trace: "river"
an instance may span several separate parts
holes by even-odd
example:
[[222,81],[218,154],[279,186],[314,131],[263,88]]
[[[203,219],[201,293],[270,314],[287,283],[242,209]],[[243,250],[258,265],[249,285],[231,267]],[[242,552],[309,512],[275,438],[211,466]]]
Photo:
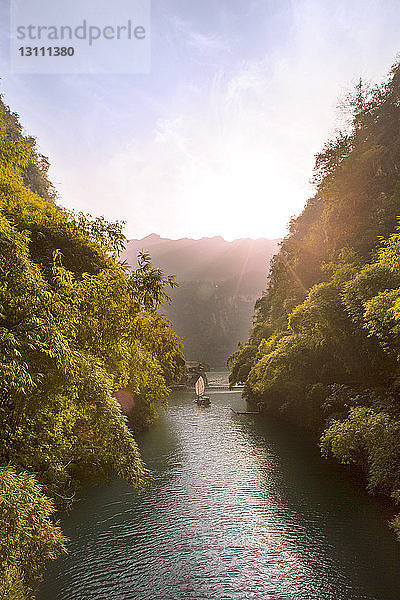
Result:
[[[70,539],[68,555],[48,567],[39,600],[400,600],[400,546],[386,523],[393,515],[392,509],[366,494],[361,484],[342,467],[322,460],[314,443],[301,431],[273,420],[250,416],[236,416],[229,410],[246,408],[239,390],[215,389],[208,392],[212,403],[208,408],[196,407],[191,392],[173,392],[168,411],[163,411],[157,424],[139,439],[142,454],[155,477],[140,496],[121,481],[90,489],[63,524],[63,530]],[[225,382],[225,374],[213,372],[210,381],[216,385]]]

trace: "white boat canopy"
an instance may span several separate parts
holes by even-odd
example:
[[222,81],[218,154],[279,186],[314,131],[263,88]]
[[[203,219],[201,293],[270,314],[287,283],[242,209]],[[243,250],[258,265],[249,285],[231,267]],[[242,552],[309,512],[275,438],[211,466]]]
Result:
[[205,388],[205,384],[204,380],[202,376],[201,377],[200,375],[195,384],[195,391],[197,396],[199,397],[203,395]]

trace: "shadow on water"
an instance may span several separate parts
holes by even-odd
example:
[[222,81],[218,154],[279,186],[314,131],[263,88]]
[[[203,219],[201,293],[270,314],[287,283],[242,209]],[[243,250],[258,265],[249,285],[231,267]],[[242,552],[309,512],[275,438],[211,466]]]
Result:
[[91,489],[64,523],[64,530],[71,539],[69,555],[50,566],[41,593],[40,600],[262,600],[398,600],[400,587],[400,548],[387,525],[393,510],[365,493],[361,485],[345,469],[322,460],[314,443],[301,431],[274,420],[235,416],[229,408],[241,409],[245,407],[239,390],[215,389],[208,392],[213,404],[207,409],[196,407],[192,393],[176,392],[157,425],[139,439],[143,457],[154,473],[154,479],[142,494],[138,495],[122,482],[116,480],[111,486]]

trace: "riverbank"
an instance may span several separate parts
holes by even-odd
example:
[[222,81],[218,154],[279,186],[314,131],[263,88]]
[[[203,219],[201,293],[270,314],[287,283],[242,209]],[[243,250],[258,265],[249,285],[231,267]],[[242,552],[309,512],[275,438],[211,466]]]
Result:
[[[397,591],[400,587],[399,548],[385,524],[392,514],[391,509],[368,495],[343,466],[322,460],[312,440],[300,430],[275,419],[233,415],[230,409],[243,410],[245,405],[240,392],[218,389],[207,391],[211,399],[210,409],[198,408],[193,401],[193,392],[173,392],[168,410],[161,413],[159,421],[147,432],[138,437],[141,454],[155,477],[140,496],[120,481],[88,491],[88,495],[76,507],[64,527],[71,540],[69,554],[50,567],[42,589],[41,600],[103,600],[190,600],[243,599],[262,600],[397,600]],[[214,385],[222,385],[222,375]]]

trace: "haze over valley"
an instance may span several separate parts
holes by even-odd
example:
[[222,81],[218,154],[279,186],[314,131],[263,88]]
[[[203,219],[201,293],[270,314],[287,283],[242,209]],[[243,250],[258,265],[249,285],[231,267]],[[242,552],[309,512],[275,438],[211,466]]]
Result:
[[161,268],[165,274],[175,274],[179,286],[168,291],[172,300],[171,304],[165,304],[162,309],[164,313],[173,324],[175,330],[184,342],[184,352],[186,360],[198,360],[207,362],[213,366],[225,366],[227,358],[236,349],[238,341],[247,339],[251,326],[255,303],[266,286],[270,259],[278,249],[279,240],[272,240],[261,238],[255,240],[244,238],[228,242],[220,236],[197,239],[183,238],[175,240],[163,238],[156,234],[151,234],[139,240],[129,240],[122,256],[133,269],[136,265],[137,254],[142,250],[148,251],[154,264]]

